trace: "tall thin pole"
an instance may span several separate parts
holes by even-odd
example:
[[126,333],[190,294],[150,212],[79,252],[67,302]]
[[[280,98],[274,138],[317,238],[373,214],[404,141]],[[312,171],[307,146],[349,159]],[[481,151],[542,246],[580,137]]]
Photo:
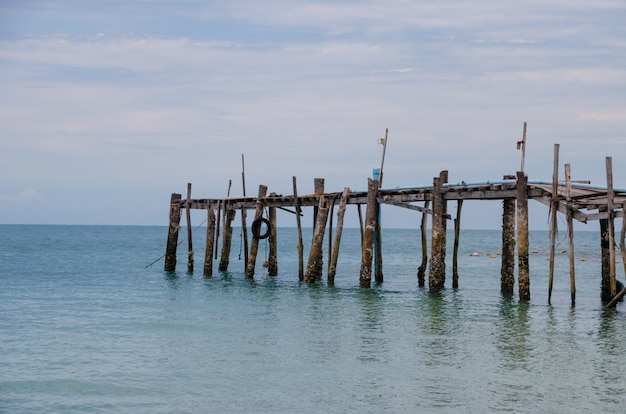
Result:
[[551,304],[551,296],[553,288],[555,252],[557,225],[557,213],[559,201],[558,198],[558,178],[559,156],[559,144],[554,144],[554,161],[553,172],[552,195],[550,214],[550,247],[549,270],[549,282],[548,303]]
[[[243,235],[244,255],[244,261],[246,268],[248,261],[248,239],[246,219],[247,215],[246,210],[242,208],[241,212],[242,228],[241,230]],[[241,157],[242,163],[242,185],[244,199],[246,196],[245,170],[244,155],[243,153]]]

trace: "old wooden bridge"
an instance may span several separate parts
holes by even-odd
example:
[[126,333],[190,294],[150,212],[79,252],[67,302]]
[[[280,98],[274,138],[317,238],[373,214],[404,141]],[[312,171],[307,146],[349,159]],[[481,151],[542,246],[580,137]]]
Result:
[[[427,269],[429,291],[438,292],[444,287],[446,275],[446,239],[447,221],[453,219],[455,236],[452,263],[452,287],[458,287],[457,258],[462,204],[464,200],[503,200],[501,292],[513,294],[515,279],[515,265],[517,261],[519,300],[530,300],[528,217],[528,200],[535,200],[549,207],[551,217],[549,294],[551,298],[554,267],[557,213],[565,214],[568,229],[571,299],[575,303],[575,280],[573,220],[584,222],[598,220],[600,224],[602,257],[602,297],[611,307],[626,293],[626,289],[618,291],[619,284],[616,280],[614,218],[623,216],[626,209],[626,190],[613,187],[612,158],[606,157],[607,186],[600,187],[570,180],[570,164],[565,164],[565,178],[559,181],[559,144],[555,144],[552,182],[529,181],[527,175],[521,171],[497,181],[477,183],[448,183],[448,171],[440,172],[431,185],[392,189],[378,188],[383,175],[368,180],[368,191],[352,191],[346,187],[342,192],[325,192],[323,179],[315,179],[313,194],[298,195],[296,177],[293,177],[293,195],[267,194],[267,186],[260,185],[256,197],[245,196],[245,177],[243,173],[244,197],[192,199],[190,183],[185,198],[175,193],[171,196],[170,221],[165,259],[165,271],[175,271],[181,208],[186,211],[188,238],[188,271],[193,272],[194,260],[191,232],[190,209],[207,210],[207,232],[203,274],[210,276],[213,272],[213,262],[218,256],[217,241],[222,233],[222,245],[218,271],[228,270],[232,236],[232,225],[236,211],[240,211],[244,239],[245,273],[248,278],[254,278],[259,239],[269,238],[268,274],[274,276],[278,274],[276,240],[276,209],[285,209],[295,214],[298,230],[299,279],[310,284],[322,277],[322,245],[327,226],[331,242],[333,226],[333,211],[338,202],[336,229],[327,272],[327,282],[333,285],[346,205],[357,205],[361,225],[362,255],[360,275],[360,287],[371,287],[372,273],[376,282],[383,283],[382,256],[380,247],[379,205],[384,204],[415,210],[421,213],[422,260],[417,277],[420,286],[425,286]],[[301,214],[303,207],[314,207],[314,232],[306,269],[304,265]],[[622,257],[626,258],[625,234],[626,220],[622,220],[620,247]],[[431,218],[431,253],[427,257],[427,217]],[[248,242],[247,211],[255,211],[251,226],[252,240]],[[452,218],[447,211],[448,202],[457,202],[456,218]],[[366,206],[365,218],[361,212],[361,206]],[[264,210],[268,210],[267,217],[263,217]]]

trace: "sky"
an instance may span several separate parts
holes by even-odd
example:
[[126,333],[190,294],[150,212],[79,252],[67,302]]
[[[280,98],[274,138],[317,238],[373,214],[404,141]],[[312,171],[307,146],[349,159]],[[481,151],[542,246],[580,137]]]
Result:
[[[626,2],[620,0],[454,1],[250,0],[208,1],[192,0],[0,0],[0,224],[80,224],[167,225],[170,193],[186,193],[190,181],[194,198],[224,198],[232,181],[231,196],[242,195],[242,153],[245,158],[246,193],[253,196],[261,183],[277,194],[292,195],[292,177],[297,177],[298,194],[312,193],[314,178],[325,178],[325,191],[365,190],[373,168],[381,167],[382,147],[377,141],[390,129],[384,165],[384,188],[431,184],[441,170],[449,170],[449,181],[494,181],[521,169],[521,153],[515,146],[527,121],[527,146],[524,170],[531,180],[551,180],[555,142],[560,144],[561,178],[565,162],[571,164],[572,179],[606,185],[605,156],[613,157],[614,185],[626,188]],[[501,203],[473,201],[463,204],[462,228],[498,228],[501,224]],[[387,205],[383,211],[383,227],[418,227],[419,213]],[[531,229],[547,229],[548,209],[531,200]],[[294,216],[281,212],[278,225],[295,226]],[[355,210],[346,214],[346,226],[358,226]],[[194,221],[202,221],[206,214],[194,210]],[[583,226],[597,231],[597,224]]]

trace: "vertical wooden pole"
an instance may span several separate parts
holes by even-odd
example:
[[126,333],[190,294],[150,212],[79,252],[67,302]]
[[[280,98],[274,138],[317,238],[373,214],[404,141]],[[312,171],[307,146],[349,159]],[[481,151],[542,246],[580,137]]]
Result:
[[616,273],[615,256],[614,218],[614,195],[613,182],[612,161],[612,157],[606,157],[607,190],[607,204],[608,216],[609,238],[610,273],[610,283],[611,297],[614,297],[617,293]]
[[383,269],[382,242],[381,227],[380,223],[381,215],[380,216],[381,206],[377,202],[376,209],[376,225],[374,237],[375,237],[375,280],[377,284],[383,283],[384,280]]
[[[427,237],[427,222],[428,216],[426,212],[422,212],[420,229],[421,237],[421,245],[422,261],[418,269],[417,275],[418,281],[418,287],[425,287],[425,275],[428,262]],[[426,199],[425,203],[424,208],[428,209],[430,201]]]
[[220,272],[224,272],[228,270],[230,254],[231,250],[233,229],[232,226],[232,222],[235,216],[235,210],[226,210],[226,214],[224,216],[223,232],[221,257],[218,269]]
[[164,270],[169,272],[171,271],[175,271],[177,260],[176,255],[177,253],[178,237],[180,226],[180,202],[182,198],[181,194],[172,193],[171,196],[169,216],[169,223]]
[[571,198],[571,175],[570,164],[565,164],[566,192],[567,212],[566,216],[568,237],[569,262],[570,274],[571,302],[573,307],[575,304],[576,291],[575,282],[575,260],[574,243],[573,220],[573,210]]
[[297,228],[298,234],[298,243],[297,247],[298,255],[298,272],[299,280],[302,281],[304,280],[304,274],[303,241],[302,233],[301,216],[301,211],[300,204],[298,196],[296,178],[297,177],[293,176],[293,183],[294,201],[296,213]]
[[[243,237],[244,262],[246,267],[249,259],[248,255],[249,249],[248,242],[247,225],[246,221],[247,217],[247,211],[242,208],[241,213],[242,229],[241,229]],[[245,170],[244,153],[242,156],[242,184],[243,196],[245,199],[246,195]]]
[[[250,248],[249,255],[246,272],[246,278],[253,278],[255,271],[256,259],[258,251],[259,240],[254,236]],[[264,204],[263,199],[267,193],[267,186],[263,185],[260,185],[256,202],[255,220],[261,217],[262,215]]]
[[516,244],[515,237],[516,205],[516,201],[513,197],[503,200],[502,230],[501,283],[501,293],[506,294],[513,294],[515,281],[515,248]]
[[[316,195],[320,195],[324,194],[324,189],[325,179],[323,178],[315,178],[314,181],[314,194]],[[318,206],[314,206],[313,219],[313,227],[314,229],[317,223]]]
[[360,287],[371,287],[372,266],[373,254],[374,235],[376,224],[376,210],[378,186],[378,180],[368,179],[367,207],[365,220],[366,220],[363,236],[362,249],[362,257],[360,273]]
[[457,200],[457,212],[456,217],[454,221],[454,237],[455,235],[453,250],[453,279],[452,288],[458,288],[458,281],[459,277],[458,272],[458,253],[459,247],[460,229],[461,209],[462,211],[463,200]]
[[626,201],[624,201],[622,205],[622,223],[620,235],[620,247],[621,259],[623,264],[625,276],[626,274],[626,246],[625,242],[626,236]]
[[[609,236],[609,224],[608,218],[599,219],[600,235],[601,259],[601,297],[602,301],[607,302],[612,298],[611,294],[610,273],[610,259]],[[608,212],[607,207],[602,207],[598,210],[601,212]]]
[[429,290],[432,292],[438,292],[444,288],[446,264],[445,262],[446,254],[446,222],[445,224],[446,204],[442,187],[447,180],[447,171],[442,171],[439,176],[434,179],[432,194],[433,206],[431,244],[431,257],[429,271]]
[[557,214],[559,202],[558,191],[558,177],[559,155],[559,144],[554,144],[553,182],[552,183],[552,197],[550,207],[550,245],[549,268],[549,280],[548,303],[551,304],[551,297],[552,293],[554,276],[555,254],[556,235],[558,230],[557,223]]
[[225,201],[221,201],[218,201],[218,207],[216,213],[216,221],[217,221],[215,229],[215,233],[214,250],[215,250],[214,255],[217,259],[218,253],[221,224],[221,218],[222,214],[221,214]]
[[529,238],[528,215],[528,201],[527,178],[523,172],[517,172],[517,216],[518,261],[518,283],[519,297],[521,301],[526,301],[530,300],[530,286],[529,263]]
[[277,228],[276,207],[269,207],[268,212],[271,229],[269,237],[269,246],[268,269],[268,276],[278,276],[277,246]]
[[333,239],[333,217],[335,202],[335,196],[331,196],[330,205],[328,231],[328,256],[327,258],[329,269],[332,259],[333,244],[332,246]]
[[332,255],[329,264],[327,280],[328,285],[334,284],[335,277],[338,258],[342,233],[344,218],[346,207],[348,197],[350,193],[350,189],[346,187],[343,191],[340,202],[337,214],[337,226],[335,238],[333,245]]
[[188,272],[192,274],[194,267],[194,256],[192,238],[192,232],[190,211],[191,209],[191,188],[192,184],[188,183],[187,189],[186,208],[187,233],[188,245]]
[[322,276],[323,264],[323,243],[329,208],[329,203],[326,197],[322,195],[319,199],[317,220],[313,235],[313,239],[311,247],[306,271],[304,281],[308,283],[313,283]]
[[204,265],[203,272],[204,276],[211,276],[213,272],[213,254],[214,242],[215,230],[216,218],[213,209],[209,207],[207,210],[207,229],[206,244]]

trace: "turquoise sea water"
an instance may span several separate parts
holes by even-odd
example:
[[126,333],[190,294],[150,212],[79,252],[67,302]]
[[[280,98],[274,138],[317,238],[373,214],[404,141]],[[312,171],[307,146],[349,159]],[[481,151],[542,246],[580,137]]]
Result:
[[[230,271],[202,277],[204,228],[194,233],[196,272],[186,273],[186,242],[179,247],[178,272],[164,273],[162,260],[143,268],[164,253],[167,228],[126,226],[35,226],[1,225],[0,230],[0,413],[325,413],[366,412],[480,413],[489,412],[544,413],[626,412],[626,304],[620,303],[616,310],[605,311],[599,298],[600,271],[599,236],[596,232],[576,232],[577,305],[571,308],[567,254],[559,254],[552,306],[547,305],[548,233],[531,232],[531,302],[526,304],[500,294],[500,231],[463,231],[461,236],[460,289],[451,289],[451,237],[449,243],[447,288],[441,295],[432,295],[417,286],[416,271],[421,259],[418,230],[383,230],[384,284],[367,289],[358,288],[360,257],[359,230],[345,228],[335,287],[326,286],[325,279],[311,286],[297,281],[296,231],[289,228],[279,229],[279,277],[268,277],[261,265],[269,248],[261,242],[255,280],[246,280],[239,256],[239,229],[235,229]],[[623,266],[618,263],[618,278],[624,283]]]

